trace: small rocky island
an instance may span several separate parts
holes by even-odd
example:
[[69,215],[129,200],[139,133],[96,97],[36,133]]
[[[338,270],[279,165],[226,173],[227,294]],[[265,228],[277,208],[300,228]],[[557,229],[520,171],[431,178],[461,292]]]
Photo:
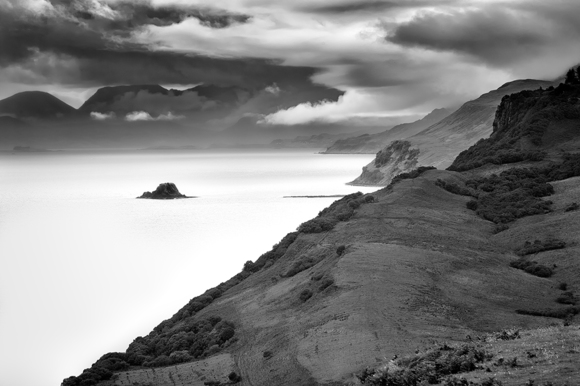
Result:
[[162,183],[152,192],[144,192],[141,196],[136,198],[149,199],[159,199],[163,200],[172,199],[193,198],[192,197],[181,194],[178,189],[174,183]]

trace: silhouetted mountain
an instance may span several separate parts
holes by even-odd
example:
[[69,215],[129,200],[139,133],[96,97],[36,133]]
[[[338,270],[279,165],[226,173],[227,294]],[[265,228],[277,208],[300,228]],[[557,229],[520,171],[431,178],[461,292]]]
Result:
[[106,112],[106,107],[111,106],[116,99],[119,98],[128,93],[136,94],[143,91],[152,94],[156,94],[167,95],[170,91],[158,85],[125,85],[123,86],[113,86],[100,88],[87,100],[83,104],[78,110],[85,113],[96,112]]
[[323,153],[329,154],[344,153],[365,153],[374,154],[381,150],[384,146],[393,141],[403,139],[414,135],[434,124],[451,114],[454,110],[441,108],[442,109],[436,109],[421,119],[414,122],[401,124],[377,134],[369,135],[364,135],[338,140]]
[[[160,386],[181,384],[304,385],[388,384],[386,378],[393,384],[466,384],[452,377],[456,374],[477,380],[474,386],[541,382],[578,383],[579,373],[568,370],[580,366],[580,358],[571,348],[580,343],[577,326],[580,309],[575,291],[579,287],[580,219],[577,200],[580,193],[580,133],[579,86],[524,92],[504,98],[498,111],[492,137],[470,148],[457,162],[481,156],[480,150],[519,152],[525,145],[544,153],[545,159],[486,165],[462,173],[422,168],[397,176],[389,186],[370,194],[355,193],[340,199],[306,222],[253,262],[246,262],[238,274],[192,300],[145,336],[136,337],[124,353],[107,353],[79,376],[66,379],[63,386],[151,384]],[[551,346],[548,362],[537,339],[554,339],[558,342],[544,341]],[[435,342],[446,342],[422,353],[416,349]],[[488,378],[491,367],[496,381],[478,381]],[[565,320],[564,327],[554,327],[560,318]],[[506,365],[507,351],[515,358]],[[550,325],[550,329],[521,330]]]
[[495,112],[503,97],[510,94],[526,90],[552,86],[553,82],[527,79],[510,82],[505,84],[498,89],[482,95],[475,100],[467,102],[452,114],[424,130],[401,141],[395,141],[385,147],[377,154],[377,158],[363,168],[363,173],[351,183],[357,185],[385,186],[389,184],[393,177],[401,173],[407,172],[421,165],[428,165],[440,168],[448,167],[458,154],[481,139],[491,135]]
[[76,113],[75,109],[59,99],[48,93],[37,91],[29,91],[16,94],[0,101],[0,115],[10,115],[17,118],[48,119],[55,119],[64,118],[72,116]]

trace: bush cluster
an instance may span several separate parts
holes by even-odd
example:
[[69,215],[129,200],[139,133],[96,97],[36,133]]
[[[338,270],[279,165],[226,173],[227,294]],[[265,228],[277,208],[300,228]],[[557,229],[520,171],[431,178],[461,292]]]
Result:
[[222,320],[218,317],[212,317],[196,322],[192,321],[183,324],[178,331],[173,331],[161,334],[149,339],[139,337],[130,345],[126,353],[108,353],[103,356],[88,369],[84,370],[82,374],[76,377],[69,377],[63,381],[63,386],[86,386],[110,379],[115,372],[129,370],[132,366],[159,367],[178,364],[213,355],[228,345],[235,334],[235,326],[230,322]]
[[298,232],[305,233],[319,233],[328,231],[334,228],[338,222],[346,221],[352,217],[357,209],[363,204],[373,203],[375,200],[373,196],[364,196],[360,191],[346,196],[336,201],[326,208],[319,212],[317,217],[301,224],[298,228]]
[[440,383],[443,377],[454,374],[471,371],[475,370],[479,364],[492,358],[485,351],[473,345],[465,345],[458,347],[451,347],[444,345],[423,353],[399,359],[395,362],[399,369],[395,370],[387,370],[366,369],[357,376],[363,385],[379,385],[400,386],[417,385],[422,382],[426,382],[430,384]]
[[524,315],[536,316],[556,318],[561,319],[568,319],[580,313],[580,307],[576,306],[569,307],[556,309],[534,310],[528,310],[520,309],[516,310],[516,313]]
[[313,296],[312,290],[306,289],[300,293],[299,297],[301,301],[305,302]]
[[498,224],[510,222],[518,218],[532,215],[545,213],[551,211],[551,202],[541,199],[554,193],[553,187],[547,182],[548,178],[537,169],[529,169],[525,168],[519,169],[514,168],[503,172],[498,175],[494,174],[490,176],[467,180],[465,185],[477,193],[471,194],[477,198],[467,203],[468,209],[475,210],[479,216]]
[[534,261],[528,261],[524,259],[518,259],[510,263],[510,266],[517,269],[524,270],[525,272],[535,276],[545,278],[549,277],[553,275],[553,270],[545,265],[539,264]]
[[578,301],[578,299],[574,294],[572,291],[566,291],[561,294],[561,295],[557,297],[556,302],[557,302],[561,304],[572,305],[576,305]]
[[453,194],[467,196],[473,196],[474,194],[472,191],[464,187],[463,187],[451,182],[447,182],[441,179],[437,179],[435,183],[435,185],[440,187],[449,192]]
[[467,203],[468,208],[475,211],[479,216],[496,223],[506,223],[522,217],[550,212],[552,202],[541,198],[553,194],[554,190],[550,182],[580,176],[580,154],[565,154],[561,163],[554,163],[542,168],[513,168],[496,175],[468,180],[465,185],[475,191],[476,198]]
[[551,250],[562,249],[566,247],[566,243],[560,239],[551,238],[543,241],[536,239],[533,243],[527,240],[522,247],[516,250],[516,254],[520,256],[526,256],[524,255],[534,254],[545,251]]

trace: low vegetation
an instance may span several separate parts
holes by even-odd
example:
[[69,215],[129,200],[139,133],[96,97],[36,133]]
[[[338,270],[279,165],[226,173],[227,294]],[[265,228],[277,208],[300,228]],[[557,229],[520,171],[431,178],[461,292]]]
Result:
[[560,239],[550,238],[543,241],[536,239],[534,242],[526,241],[522,247],[515,251],[518,256],[523,256],[551,250],[562,249],[566,247],[566,243]]
[[359,192],[345,196],[341,199],[336,201],[320,212],[317,217],[301,224],[298,228],[298,232],[303,233],[319,233],[331,230],[341,221],[346,221],[352,217],[357,209],[362,205],[365,204],[373,203],[375,200],[374,196],[365,196],[360,192]]
[[576,306],[569,307],[556,309],[532,310],[520,309],[516,310],[516,313],[524,315],[546,317],[562,319],[568,319],[580,313],[580,307]]
[[473,196],[474,192],[464,187],[457,185],[457,184],[440,179],[438,179],[435,183],[435,185],[440,187],[449,192],[453,194],[467,196]]
[[526,216],[547,213],[551,211],[552,201],[542,199],[553,194],[554,190],[550,182],[580,176],[580,154],[565,154],[561,163],[553,163],[542,168],[512,168],[497,175],[493,174],[487,177],[476,178],[466,181],[466,186],[472,190],[475,198],[467,203],[468,209],[474,210],[481,217],[499,224],[507,223]]
[[511,262],[510,265],[511,267],[522,270],[532,275],[540,277],[545,278],[549,277],[553,275],[553,270],[545,265],[539,264],[534,261],[530,261],[523,259],[519,259]]
[[94,385],[99,382],[109,380],[115,372],[128,370],[132,367],[160,367],[173,365],[207,357],[215,354],[232,343],[235,333],[235,326],[230,322],[222,320],[218,317],[212,317],[199,321],[191,321],[180,326],[179,331],[167,331],[152,338],[139,337],[132,342],[126,353],[109,353],[104,355],[88,369],[84,370],[81,375],[67,378],[63,382],[63,386],[79,386]]
[[402,358],[395,361],[392,366],[380,369],[366,369],[357,376],[363,385],[377,385],[400,386],[417,385],[425,383],[432,384],[440,383],[446,376],[475,370],[479,364],[491,359],[490,355],[480,348],[474,345],[467,344],[457,347],[451,347],[446,344],[422,353]]

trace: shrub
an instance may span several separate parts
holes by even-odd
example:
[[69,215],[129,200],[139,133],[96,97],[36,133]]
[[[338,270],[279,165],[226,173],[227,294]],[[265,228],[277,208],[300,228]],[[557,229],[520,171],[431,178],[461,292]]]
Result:
[[535,242],[525,241],[524,246],[517,250],[516,249],[516,254],[520,256],[528,255],[550,250],[562,249],[566,247],[566,243],[564,241],[553,238],[551,238],[544,241],[538,240],[533,241]]
[[577,301],[577,299],[571,291],[566,291],[568,292],[563,292],[555,301],[561,304],[572,305],[576,305]]
[[371,195],[367,195],[365,198],[365,203],[374,203],[375,201],[375,197]]
[[274,354],[270,351],[264,351],[263,354],[263,358],[266,359],[270,359],[273,355]]
[[493,234],[497,234],[509,229],[509,226],[505,224],[497,224],[492,232]]
[[334,280],[330,278],[325,278],[321,283],[318,289],[319,289],[320,292],[324,291],[327,288],[333,285],[334,284]]
[[475,200],[471,200],[466,203],[466,205],[467,209],[476,211],[478,207],[478,202]]
[[523,259],[518,259],[510,263],[510,266],[517,269],[523,270],[527,273],[540,277],[545,278],[552,276],[553,270],[545,265],[539,264],[534,261],[530,261]]
[[448,182],[445,181],[441,179],[437,179],[435,183],[435,185],[440,187],[449,192],[453,194],[467,196],[472,196],[473,194],[470,190],[464,187],[462,187],[454,183]]
[[310,256],[308,257],[303,257],[298,261],[294,263],[291,267],[284,275],[286,277],[292,277],[299,273],[312,267],[317,264],[321,260],[314,257]]
[[568,287],[567,283],[563,282],[558,285],[558,289],[563,290],[561,291],[566,291]]
[[339,220],[332,218],[316,218],[303,223],[299,226],[298,231],[302,233],[319,233],[327,231],[332,230]]
[[444,345],[437,348],[418,354],[400,359],[394,363],[400,368],[396,370],[379,370],[367,369],[357,376],[363,385],[377,385],[399,386],[416,385],[426,383],[432,384],[440,383],[442,377],[463,372],[471,371],[477,368],[477,364],[489,359],[491,356],[484,351],[472,345],[465,345],[458,347],[451,347]]
[[580,313],[580,307],[576,306],[571,306],[573,307],[569,307],[552,310],[548,309],[544,310],[528,310],[520,309],[516,310],[516,313],[524,315],[536,316],[556,318],[563,319],[567,319],[571,317]]
[[303,290],[300,294],[299,297],[301,301],[305,302],[313,296],[313,293],[309,289],[305,289],[307,290]]
[[236,373],[237,372],[232,371],[228,376],[228,379],[234,384],[241,382],[242,379],[241,376]]
[[575,202],[570,204],[565,208],[565,212],[574,211],[578,210],[580,207],[580,205]]
[[345,252],[346,248],[346,246],[345,245],[341,245],[337,248],[336,253],[339,257],[340,256]]
[[183,350],[179,351],[175,351],[168,356],[172,363],[176,364],[179,363],[184,363],[193,360],[193,358],[189,353],[187,350]]

